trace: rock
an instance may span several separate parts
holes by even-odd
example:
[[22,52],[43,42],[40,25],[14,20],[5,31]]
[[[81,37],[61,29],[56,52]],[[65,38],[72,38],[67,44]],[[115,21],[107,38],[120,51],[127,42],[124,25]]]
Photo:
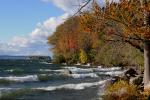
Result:
[[136,70],[132,68],[127,69],[124,73],[124,77],[125,76],[129,78],[132,77],[136,77],[138,74]]
[[137,85],[138,86],[142,84],[143,80],[143,76],[141,75],[139,75],[135,77],[131,77],[129,81],[130,84]]
[[137,71],[133,68],[128,68],[130,69],[125,70],[123,74],[121,76],[117,76],[113,77],[111,81],[112,81],[113,84],[118,81],[121,80],[126,81],[131,84],[133,84],[139,86],[142,84],[143,80],[143,74],[139,75],[138,75]]

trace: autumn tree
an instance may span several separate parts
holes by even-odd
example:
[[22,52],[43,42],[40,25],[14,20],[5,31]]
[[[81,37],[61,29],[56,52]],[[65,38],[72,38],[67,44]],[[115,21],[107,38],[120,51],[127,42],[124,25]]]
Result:
[[[99,34],[99,26],[100,28],[102,27],[104,32],[101,33],[102,37],[106,40],[115,42],[120,41],[127,43],[136,48],[142,52],[144,52],[144,87],[146,88],[150,88],[149,86],[150,76],[150,0],[120,0],[119,2],[115,2],[107,0],[105,0],[105,5],[101,6],[97,4],[96,0],[88,0],[88,2],[91,1],[93,1],[93,7],[91,12],[93,15],[93,17],[91,18],[91,16],[87,15],[82,19],[86,19],[82,23],[86,30],[89,29],[87,30],[97,31]],[[91,19],[95,18],[93,19],[95,20],[92,21],[96,23],[91,23]],[[87,5],[83,5],[81,8],[85,6]]]
[[[81,49],[85,51],[88,55],[87,56],[89,62],[92,62],[92,58],[93,58],[97,48],[99,48],[99,37],[97,33],[90,32],[84,31],[84,30],[81,26],[83,25],[79,22],[82,20],[81,16],[74,16],[69,18],[65,21],[65,22],[57,27],[56,30],[52,36],[49,36],[48,41],[48,43],[53,45],[53,47],[52,49],[54,53],[54,58],[64,58],[67,63],[77,63],[79,61],[80,51]],[[56,60],[59,61],[63,61],[61,60]]]

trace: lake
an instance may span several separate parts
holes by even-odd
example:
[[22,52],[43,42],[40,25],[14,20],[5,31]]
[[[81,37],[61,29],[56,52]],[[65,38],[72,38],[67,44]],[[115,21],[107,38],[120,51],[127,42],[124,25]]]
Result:
[[76,65],[70,66],[49,63],[43,62],[37,60],[11,59],[2,59],[4,60],[0,60],[0,96],[1,100],[98,100],[102,99],[100,97],[103,93],[103,87],[106,81],[110,79],[114,76],[118,75],[122,73],[122,71],[120,67],[105,68],[101,68],[101,66],[97,67],[83,66]]

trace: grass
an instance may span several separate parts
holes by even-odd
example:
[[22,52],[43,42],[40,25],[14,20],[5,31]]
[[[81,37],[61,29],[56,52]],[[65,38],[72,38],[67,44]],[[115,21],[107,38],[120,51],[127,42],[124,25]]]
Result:
[[137,86],[128,84],[126,81],[123,81],[121,80],[112,85],[107,88],[105,92],[105,96],[104,97],[103,96],[104,100],[139,100],[140,96],[141,97],[140,93],[137,88]]

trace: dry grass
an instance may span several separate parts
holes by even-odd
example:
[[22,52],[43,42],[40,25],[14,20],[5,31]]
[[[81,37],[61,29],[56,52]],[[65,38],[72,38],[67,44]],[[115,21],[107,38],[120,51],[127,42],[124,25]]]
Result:
[[119,81],[107,88],[105,93],[104,100],[139,100],[139,98],[141,98],[140,92],[138,91],[136,86],[135,85],[131,85],[129,84],[125,81],[119,80],[121,81]]

